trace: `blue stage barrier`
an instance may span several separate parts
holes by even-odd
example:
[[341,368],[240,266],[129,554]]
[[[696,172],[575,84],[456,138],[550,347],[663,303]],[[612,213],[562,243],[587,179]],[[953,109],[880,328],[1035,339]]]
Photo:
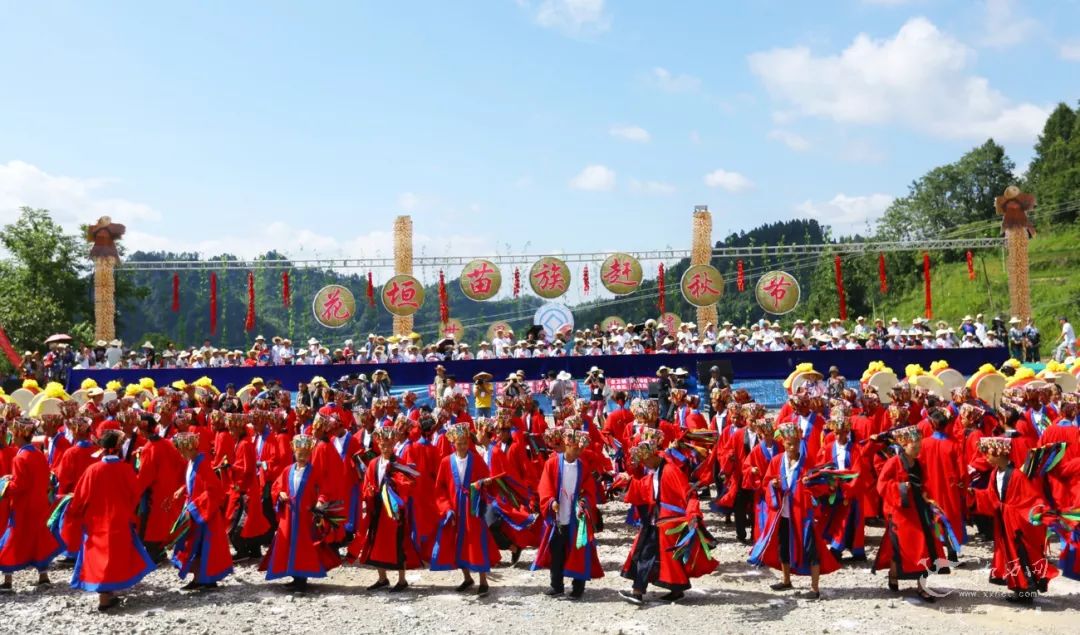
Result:
[[[685,368],[695,380],[701,364],[710,365],[725,361],[730,363],[736,380],[751,379],[784,379],[801,363],[810,363],[823,374],[834,364],[851,382],[857,380],[872,361],[882,361],[902,377],[907,364],[919,364],[928,370],[932,361],[945,360],[953,368],[966,375],[973,374],[982,364],[989,363],[999,366],[1009,357],[1006,348],[977,348],[971,349],[921,350],[897,350],[803,351],[691,354],[613,355],[525,359],[502,359],[441,362],[447,373],[464,382],[470,382],[474,374],[483,371],[491,373],[496,381],[504,380],[510,372],[523,371],[527,380],[538,379],[548,371],[567,371],[576,379],[582,379],[593,365],[602,369],[607,377],[652,377],[661,365]],[[231,382],[240,388],[257,376],[266,381],[277,380],[289,390],[317,375],[333,382],[343,375],[354,373],[370,374],[378,368],[386,369],[394,385],[427,385],[434,380],[436,362],[418,362],[380,365],[373,364],[278,366],[183,369],[70,370],[67,384],[69,392],[78,388],[85,378],[94,378],[101,387],[114,378],[126,384],[137,383],[141,377],[151,377],[159,387],[181,379],[189,382],[207,375],[219,389]]]

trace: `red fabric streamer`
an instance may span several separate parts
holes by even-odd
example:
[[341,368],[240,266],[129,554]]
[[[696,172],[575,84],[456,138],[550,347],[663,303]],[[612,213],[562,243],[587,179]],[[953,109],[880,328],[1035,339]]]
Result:
[[439,299],[440,322],[445,325],[449,319],[449,311],[447,291],[446,288],[444,272],[440,268],[439,275],[438,291]]
[[177,273],[174,273],[172,279],[172,303],[171,308],[172,312],[178,312],[180,308],[179,277]]
[[373,275],[370,270],[367,275],[367,288],[366,293],[369,305],[369,306],[375,307],[375,297],[374,290]]
[[924,280],[925,290],[925,316],[928,320],[932,318],[932,301],[931,278],[930,257],[928,252],[924,252],[923,259]]
[[16,350],[15,350],[2,327],[0,327],[0,347],[11,364],[14,369],[19,369],[20,365],[21,359]]
[[658,308],[661,315],[662,315],[666,312],[665,293],[665,271],[664,264],[661,262],[658,267]]
[[888,284],[887,282],[885,258],[883,254],[879,254],[878,267],[880,286],[880,290],[882,294],[886,294],[888,290]]
[[282,272],[282,293],[283,307],[288,308],[291,302],[290,289],[290,277],[288,271]]
[[742,260],[737,260],[737,289],[740,293],[745,291],[745,281],[744,264]]
[[253,331],[255,327],[255,298],[254,277],[253,272],[249,272],[247,277],[248,295],[248,301],[247,312],[245,322],[245,331]]
[[209,289],[210,323],[210,331],[211,335],[216,334],[217,326],[217,274],[213,272],[210,274]]
[[966,251],[966,258],[968,273],[968,278],[973,281],[976,277],[973,262],[973,255],[971,251]]
[[839,319],[843,321],[847,320],[847,312],[845,291],[843,277],[841,256],[835,255],[834,260],[836,281],[839,304]]
[[520,274],[520,268],[515,267],[514,271],[513,280],[513,296],[516,300],[520,294],[521,285]]
[[585,296],[589,296],[590,288],[589,269],[587,264],[584,267],[582,279],[583,281],[583,291]]

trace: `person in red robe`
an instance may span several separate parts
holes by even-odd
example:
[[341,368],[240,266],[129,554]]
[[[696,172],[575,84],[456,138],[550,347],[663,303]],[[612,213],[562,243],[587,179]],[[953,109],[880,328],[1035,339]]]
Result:
[[831,407],[828,427],[830,431],[819,453],[814,467],[827,469],[845,473],[843,478],[834,479],[835,489],[821,500],[822,533],[835,558],[839,560],[844,551],[850,551],[852,561],[865,561],[865,523],[863,491],[874,483],[871,467],[872,460],[877,444],[864,437],[867,443],[860,443],[861,439],[856,439],[852,427],[854,418],[849,407],[843,404],[835,404]]
[[594,532],[596,514],[594,502],[597,494],[595,480],[590,477],[580,457],[581,451],[591,443],[590,434],[579,430],[568,429],[563,432],[563,454],[554,453],[546,462],[539,486],[540,507],[544,515],[543,536],[531,569],[549,568],[551,587],[544,593],[552,597],[565,593],[564,578],[569,576],[572,580],[570,598],[576,601],[583,596],[587,580],[603,577],[603,570],[598,557]]
[[139,425],[139,433],[145,440],[145,444],[138,449],[137,471],[138,501],[137,511],[139,536],[151,557],[158,563],[166,556],[165,547],[173,538],[172,529],[181,512],[181,506],[174,501],[174,493],[184,485],[186,462],[171,441],[160,436],[152,418],[142,418]]
[[[343,468],[342,473],[344,480],[340,485],[343,493],[343,502],[346,519],[344,526],[346,535],[354,535],[357,526],[360,510],[360,477],[357,469],[351,469],[353,465],[352,457],[363,450],[361,439],[355,432],[355,419],[353,413],[346,408],[342,399],[343,391],[337,391],[334,406],[324,406],[320,413],[330,407],[335,416],[336,426],[332,433],[331,441],[341,460]],[[348,412],[347,420],[338,416],[340,412]]]
[[[64,514],[63,534],[65,542],[77,552],[71,587],[99,594],[98,610],[104,612],[118,605],[121,599],[116,593],[134,586],[157,567],[136,534],[133,512],[139,497],[135,470],[118,456],[122,438],[121,431],[105,431],[99,442],[103,455],[101,461],[91,464],[79,480]],[[88,419],[85,427],[91,427]]]
[[[655,436],[634,446],[631,460],[643,467],[644,473],[630,481],[624,501],[635,507],[641,520],[640,528],[620,574],[633,582],[631,591],[620,591],[620,596],[626,601],[639,606],[643,604],[648,585],[653,584],[669,590],[660,601],[677,602],[691,586],[691,578],[703,576],[715,570],[718,564],[706,550],[705,544],[716,544],[705,528],[699,501],[685,474],[662,455]],[[680,533],[670,531],[682,525]]]
[[71,447],[72,443],[66,435],[63,429],[63,420],[61,414],[48,414],[41,417],[43,434],[45,438],[44,449],[50,471],[56,472],[65,452]]
[[68,422],[68,426],[73,431],[74,443],[64,454],[57,467],[56,473],[58,484],[57,492],[60,497],[74,492],[77,482],[90,465],[97,461],[95,454],[99,451],[90,440],[90,435],[92,424],[90,418],[78,417]]
[[1040,592],[1045,593],[1050,580],[1058,576],[1058,571],[1045,556],[1046,528],[1040,524],[1033,524],[1030,520],[1032,512],[1049,509],[1038,486],[1013,465],[1011,457],[1011,439],[1003,437],[985,437],[980,440],[979,448],[993,468],[990,478],[990,486],[981,490],[971,490],[977,509],[993,518],[995,536],[990,578],[991,584],[1003,584],[1013,592],[1008,601],[1021,604],[1030,604]]
[[[922,439],[919,460],[925,470],[924,485],[926,493],[944,513],[960,544],[964,544],[967,538],[966,529],[966,514],[967,508],[965,498],[968,487],[966,466],[962,464],[962,455],[960,446],[950,438],[947,430],[951,424],[951,420],[946,410],[934,407],[929,414],[928,419],[933,431],[929,436]],[[950,544],[946,544],[947,559],[954,562],[957,560],[957,555]]]
[[269,549],[259,570],[265,570],[267,581],[288,577],[293,578],[284,587],[300,591],[307,590],[309,578],[324,578],[327,573],[325,559],[337,560],[337,551],[323,541],[317,526],[317,515],[326,516],[332,501],[326,497],[321,474],[312,468],[310,459],[317,440],[307,435],[296,435],[291,441],[295,462],[281,472],[271,487],[272,498],[277,504],[277,525]]
[[182,579],[191,573],[194,577],[182,590],[199,590],[216,588],[218,582],[233,572],[232,561],[228,541],[227,526],[223,512],[226,496],[220,480],[209,463],[209,458],[199,451],[199,439],[194,433],[179,433],[173,437],[173,443],[187,463],[184,485],[175,493],[174,498],[181,502],[186,528],[181,529],[183,534],[176,543],[172,559]]
[[3,499],[8,504],[7,526],[0,540],[0,569],[5,575],[0,587],[0,592],[12,592],[12,573],[31,567],[38,571],[37,585],[50,585],[47,569],[52,560],[62,551],[62,546],[51,532],[46,529],[46,523],[52,510],[49,500],[50,473],[47,458],[31,443],[38,426],[38,421],[30,418],[17,418],[11,424],[12,445],[19,448],[12,461],[12,470],[3,493]]
[[[942,539],[938,537],[935,526],[937,522],[935,511],[925,488],[925,467],[919,459],[922,438],[917,425],[906,425],[887,433],[899,446],[900,452],[888,459],[881,470],[876,487],[882,498],[887,521],[883,538],[872,569],[874,571],[885,569],[889,571],[888,583],[890,591],[899,592],[899,579],[910,580],[924,578],[930,573],[948,566]],[[936,600],[920,584],[918,594],[925,602],[932,603]]]
[[500,553],[479,507],[480,490],[488,484],[489,470],[483,460],[472,447],[471,433],[467,424],[452,424],[445,434],[454,446],[454,453],[442,460],[437,476],[434,494],[439,515],[441,519],[436,530],[430,567],[431,571],[461,570],[464,579],[455,590],[461,593],[475,585],[471,573],[479,574],[478,596],[487,595],[489,588],[487,575],[493,564],[500,562]]
[[764,531],[768,517],[768,504],[766,499],[765,476],[773,458],[784,451],[784,445],[775,438],[775,418],[763,415],[761,418],[748,422],[744,429],[753,433],[753,446],[743,463],[739,480],[741,486],[752,493],[753,526],[751,535],[754,539],[749,544],[756,541]]
[[773,457],[763,479],[767,493],[768,515],[764,530],[751,551],[749,563],[758,566],[765,566],[782,571],[782,580],[771,585],[771,589],[778,591],[792,589],[791,575],[810,575],[812,588],[804,597],[815,600],[820,598],[819,577],[839,569],[839,564],[823,539],[816,498],[829,493],[836,487],[823,484],[811,484],[810,464],[814,461],[806,454],[806,445],[802,443],[802,427],[796,422],[788,422],[777,426],[777,435],[784,441],[784,453]]
[[226,517],[229,524],[229,538],[236,552],[235,558],[240,560],[253,559],[257,561],[262,558],[261,544],[271,527],[263,512],[261,489],[257,472],[256,450],[248,426],[251,415],[231,414],[226,418],[229,431],[235,441],[233,462],[228,466],[229,484],[226,512]]
[[[361,501],[363,512],[356,536],[349,548],[350,560],[377,568],[378,580],[366,588],[371,591],[387,587],[392,594],[402,592],[409,586],[405,579],[405,570],[422,567],[422,559],[410,537],[412,520],[409,516],[408,502],[413,492],[413,480],[410,467],[400,465],[394,453],[394,427],[378,427],[374,430],[380,454],[366,463],[361,491]],[[391,587],[388,576],[389,569],[397,572],[397,583]]]

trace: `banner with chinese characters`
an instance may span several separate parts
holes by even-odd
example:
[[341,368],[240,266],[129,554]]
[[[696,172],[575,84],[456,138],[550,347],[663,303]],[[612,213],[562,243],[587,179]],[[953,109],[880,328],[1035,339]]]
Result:
[[796,308],[800,299],[800,288],[798,282],[791,274],[781,271],[771,271],[761,276],[756,285],[755,292],[756,299],[760,307],[767,312],[776,315],[782,315],[790,312]]
[[[651,383],[656,381],[656,377],[629,377],[625,378],[605,378],[605,387],[612,391],[647,392]],[[544,380],[527,380],[519,383],[528,388],[531,394],[542,394],[547,387],[548,382]],[[473,396],[474,387],[471,382],[460,381],[455,389],[467,397]],[[496,394],[503,394],[510,383],[503,381],[497,381],[492,383]],[[427,395],[431,398],[435,398],[435,384],[428,384]],[[583,390],[586,386],[578,380],[579,392]]]
[[411,275],[403,274],[398,274],[388,280],[384,285],[381,292],[382,302],[387,311],[396,316],[407,316],[415,314],[423,304],[425,295],[423,287],[419,281]]
[[684,297],[690,304],[699,307],[705,307],[715,305],[723,295],[724,281],[721,273],[715,268],[705,263],[688,267],[681,280],[681,290]]
[[356,304],[354,296],[348,288],[338,285],[329,285],[320,289],[313,300],[312,307],[315,319],[320,325],[330,328],[340,328],[349,322],[356,313]]
[[531,268],[529,278],[531,287],[536,295],[546,299],[556,298],[564,294],[569,288],[571,280],[568,266],[560,259],[553,257],[544,257],[537,261]]
[[454,318],[450,318],[445,324],[441,324],[439,333],[442,338],[453,338],[456,342],[461,342],[463,338],[465,329],[460,319]]
[[513,333],[513,330],[508,322],[504,321],[496,321],[489,326],[486,335],[487,341],[492,342],[496,337],[500,329],[502,329],[503,335],[505,337]]
[[617,253],[609,256],[601,265],[600,272],[602,283],[607,290],[617,295],[624,295],[638,290],[643,278],[643,271],[640,262],[634,257],[624,253]]
[[606,333],[611,331],[613,328],[626,327],[626,322],[621,317],[615,316],[609,316],[604,318],[600,325],[602,331]]
[[670,334],[678,330],[682,323],[681,319],[677,314],[670,312],[666,312],[659,317],[659,325],[663,327]]
[[465,296],[474,301],[483,301],[492,298],[499,292],[501,285],[501,272],[495,264],[488,260],[478,259],[470,262],[465,266],[459,279],[460,286]]

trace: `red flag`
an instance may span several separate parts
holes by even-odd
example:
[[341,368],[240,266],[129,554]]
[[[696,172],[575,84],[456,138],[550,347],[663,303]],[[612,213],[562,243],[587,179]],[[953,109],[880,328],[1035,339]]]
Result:
[[973,256],[971,251],[966,251],[966,258],[968,273],[969,280],[975,280],[975,273],[973,263]]
[[514,270],[513,283],[513,296],[515,299],[519,297],[521,287],[520,272],[520,268],[516,266]]
[[737,260],[737,290],[741,292],[745,291],[745,281],[744,264],[742,260]]
[[930,257],[928,252],[924,252],[923,260],[925,295],[925,317],[928,319],[932,318],[932,299],[931,280]]
[[439,275],[439,281],[438,290],[439,302],[440,320],[445,326],[449,319],[449,312],[448,299],[445,281],[444,272],[440,268]]
[[666,311],[665,292],[664,265],[662,261],[658,267],[658,308],[661,315],[663,315]]
[[373,275],[371,271],[369,271],[367,277],[367,288],[366,292],[368,301],[370,306],[375,306],[375,297],[374,290]]
[[839,318],[843,321],[847,319],[847,311],[841,259],[839,255],[835,255],[834,259],[836,283],[837,287],[839,302]]
[[217,322],[217,276],[215,272],[211,272],[210,277],[209,301],[210,311],[210,331],[211,335],[216,334]]
[[255,298],[254,277],[253,272],[249,272],[247,277],[248,295],[248,301],[247,312],[245,322],[245,331],[253,331],[255,327]]
[[291,300],[290,293],[290,279],[288,271],[282,272],[282,292],[283,306],[287,309],[290,305]]
[[17,370],[19,369],[21,360],[18,354],[13,347],[2,327],[0,327],[0,348],[2,348],[4,353],[13,367]]
[[583,279],[583,291],[585,296],[589,295],[590,287],[589,271],[588,264],[584,266],[582,281]]
[[179,277],[177,273],[174,273],[172,279],[172,301],[171,310],[174,312],[178,312],[180,308],[179,281]]
[[878,266],[879,272],[880,290],[882,294],[887,294],[888,289],[886,270],[885,258],[883,254],[879,254]]

